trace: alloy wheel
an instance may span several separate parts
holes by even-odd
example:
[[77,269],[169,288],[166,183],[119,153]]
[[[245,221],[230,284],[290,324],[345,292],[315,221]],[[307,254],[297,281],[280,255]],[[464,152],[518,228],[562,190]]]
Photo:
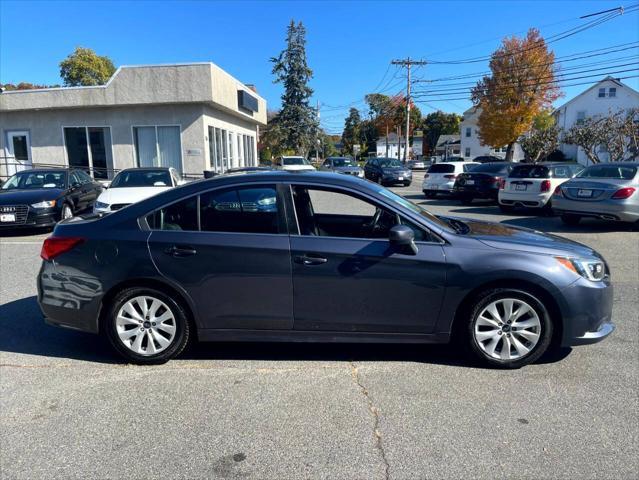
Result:
[[541,323],[538,313],[527,303],[522,300],[513,298],[501,298],[487,305],[477,316],[473,330],[474,338],[477,344],[486,355],[496,360],[515,360],[520,359],[530,354],[537,344],[541,336]]
[[121,342],[130,350],[139,355],[147,356],[157,354],[163,351],[171,345],[175,338],[177,329],[175,316],[171,310],[163,301],[151,296],[137,296],[127,301],[119,310],[116,320],[116,331]]
[[62,218],[65,219],[71,218],[73,217],[73,213],[69,205],[64,204],[62,211]]

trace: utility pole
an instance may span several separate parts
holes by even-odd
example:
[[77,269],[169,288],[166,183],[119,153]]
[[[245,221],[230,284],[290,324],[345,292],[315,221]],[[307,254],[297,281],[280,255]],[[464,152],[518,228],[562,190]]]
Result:
[[[394,60],[390,64],[396,65],[400,65],[407,68],[407,79],[406,102],[406,121],[405,144],[405,148],[403,156],[403,161],[406,162],[409,148],[409,137],[411,101],[411,65],[426,65],[427,62],[422,60],[412,60],[409,56],[406,59]],[[399,138],[397,142],[401,142]]]
[[319,163],[319,150],[318,146],[320,141],[319,139],[320,117],[320,103],[318,99],[317,101],[317,105],[316,114],[317,122],[316,137],[315,150],[316,156],[315,154],[316,165],[320,164]]

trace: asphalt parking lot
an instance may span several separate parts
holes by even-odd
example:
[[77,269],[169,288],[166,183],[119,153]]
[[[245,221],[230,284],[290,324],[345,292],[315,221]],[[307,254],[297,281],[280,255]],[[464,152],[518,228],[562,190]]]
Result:
[[271,479],[308,478],[344,479],[475,478],[639,478],[639,234],[627,227],[590,221],[576,227],[565,227],[558,219],[522,214],[502,215],[496,207],[481,202],[467,207],[446,198],[424,200],[419,173],[411,187],[394,189],[435,212],[479,218],[552,232],[592,246],[605,256],[611,267],[615,289],[614,320],[618,329],[606,342],[562,352],[518,371],[500,371],[474,368],[448,346],[217,344],[200,344],[180,358],[162,366],[140,367],[123,364],[100,338],[44,325],[34,296],[42,234],[17,234],[0,238],[0,478],[248,478]]

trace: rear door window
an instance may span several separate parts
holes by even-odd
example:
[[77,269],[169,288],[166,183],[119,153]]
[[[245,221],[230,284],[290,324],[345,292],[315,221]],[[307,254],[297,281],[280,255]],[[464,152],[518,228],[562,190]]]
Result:
[[198,200],[198,196],[193,196],[162,208],[145,217],[150,228],[155,230],[199,231],[197,206]]

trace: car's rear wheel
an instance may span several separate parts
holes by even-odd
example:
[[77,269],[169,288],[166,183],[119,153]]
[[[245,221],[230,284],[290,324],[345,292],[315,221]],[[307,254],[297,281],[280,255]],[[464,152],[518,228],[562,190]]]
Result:
[[66,219],[74,217],[73,216],[73,211],[70,205],[66,203],[62,206],[61,217],[62,220]]
[[563,214],[562,216],[561,214],[561,219],[564,224],[573,226],[578,225],[581,219],[581,217],[577,215],[571,214]]
[[190,325],[185,311],[175,300],[158,290],[150,288],[139,288],[135,287],[124,290],[115,297],[108,308],[104,322],[104,326],[111,343],[120,354],[132,363],[143,364],[156,364],[163,363],[180,354],[187,345],[190,335]]
[[496,289],[484,292],[478,297],[471,311],[470,320],[468,324],[467,337],[470,349],[479,360],[485,365],[502,368],[518,368],[531,363],[538,359],[548,348],[551,342],[553,331],[552,321],[543,303],[535,296],[522,290],[510,289]]

